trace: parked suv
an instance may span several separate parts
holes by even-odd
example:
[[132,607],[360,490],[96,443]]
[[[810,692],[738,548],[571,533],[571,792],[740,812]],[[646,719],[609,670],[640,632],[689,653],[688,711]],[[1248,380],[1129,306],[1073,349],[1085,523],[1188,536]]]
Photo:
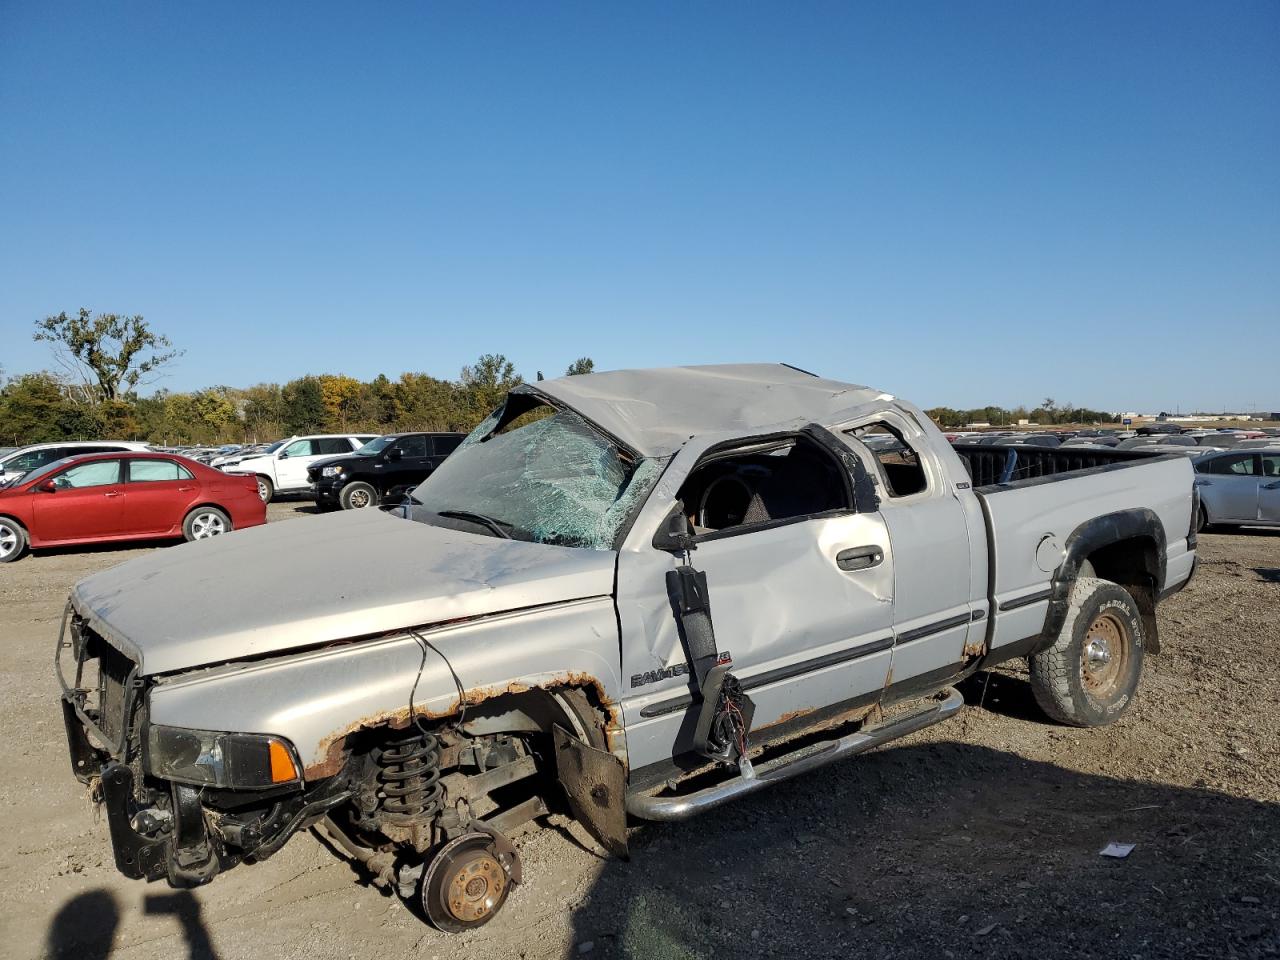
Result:
[[351,455],[326,458],[313,463],[308,470],[309,485],[320,508],[340,507],[344,509],[372,507],[387,499],[395,500],[422,481],[459,445],[465,435],[457,433],[411,433],[386,435],[372,440]]
[[98,453],[109,453],[131,451],[146,451],[151,448],[145,443],[125,441],[60,441],[30,445],[19,448],[0,459],[0,486],[15,483],[25,474],[58,460],[74,456]]
[[310,435],[290,438],[280,443],[273,452],[245,458],[233,465],[229,464],[222,467],[224,472],[238,474],[251,474],[257,477],[259,496],[269,504],[276,492],[302,492],[308,489],[307,469],[321,459],[340,454],[348,454],[376,437],[372,435]]

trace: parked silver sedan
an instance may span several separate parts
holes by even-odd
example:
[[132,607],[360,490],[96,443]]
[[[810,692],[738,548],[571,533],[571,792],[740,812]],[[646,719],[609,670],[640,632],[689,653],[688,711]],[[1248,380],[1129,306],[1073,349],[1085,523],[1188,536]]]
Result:
[[1200,457],[1195,464],[1196,483],[1201,499],[1199,528],[1212,524],[1280,526],[1280,443],[1264,449],[1228,450]]

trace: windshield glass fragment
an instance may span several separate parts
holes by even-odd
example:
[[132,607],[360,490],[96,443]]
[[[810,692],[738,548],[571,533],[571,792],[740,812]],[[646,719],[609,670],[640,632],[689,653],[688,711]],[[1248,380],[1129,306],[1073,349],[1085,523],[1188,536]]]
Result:
[[661,471],[662,462],[654,459],[635,460],[573,412],[539,404],[514,404],[510,401],[474,429],[451,456],[414,491],[414,497],[429,513],[472,513],[493,521],[517,540],[593,549],[613,549],[620,529],[651,489]]

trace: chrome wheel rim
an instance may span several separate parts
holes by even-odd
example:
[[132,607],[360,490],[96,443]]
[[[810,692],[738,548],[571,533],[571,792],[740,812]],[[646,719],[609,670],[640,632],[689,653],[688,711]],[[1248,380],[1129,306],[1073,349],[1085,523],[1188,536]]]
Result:
[[211,513],[199,513],[193,519],[191,527],[193,540],[199,540],[219,535],[226,532],[226,526],[221,516]]
[[1085,636],[1081,666],[1082,679],[1087,690],[1094,695],[1105,698],[1114,692],[1124,673],[1128,654],[1127,633],[1118,618],[1109,613],[1102,613],[1092,622]]
[[371,503],[371,498],[368,491],[364,489],[354,489],[348,493],[348,503],[351,508],[363,508],[368,507]]
[[16,531],[11,527],[7,525],[0,525],[0,557],[8,557],[17,549],[18,543],[18,536]]
[[266,482],[262,480],[257,481],[258,492],[259,496],[264,502],[268,501],[269,494]]

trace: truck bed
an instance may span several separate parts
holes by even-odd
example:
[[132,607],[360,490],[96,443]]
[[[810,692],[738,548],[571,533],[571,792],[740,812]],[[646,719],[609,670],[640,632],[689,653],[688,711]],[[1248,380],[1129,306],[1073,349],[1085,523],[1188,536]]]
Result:
[[1054,477],[1063,474],[1152,460],[1153,453],[1143,451],[1070,447],[1040,447],[1029,445],[992,445],[988,446],[957,446],[953,448],[965,466],[976,489],[1019,481]]
[[1194,557],[1194,540],[1190,540],[1194,510],[1193,473],[1190,460],[1180,453],[1160,455],[1124,450],[1013,446],[953,447],[972,479],[974,491],[981,504],[989,542],[988,595],[989,619],[988,649],[1027,641],[1042,631],[1052,593],[1053,577],[1076,531],[1112,516],[1139,514],[1152,519],[1158,557],[1159,581],[1152,585],[1157,593],[1174,588],[1189,578]]

